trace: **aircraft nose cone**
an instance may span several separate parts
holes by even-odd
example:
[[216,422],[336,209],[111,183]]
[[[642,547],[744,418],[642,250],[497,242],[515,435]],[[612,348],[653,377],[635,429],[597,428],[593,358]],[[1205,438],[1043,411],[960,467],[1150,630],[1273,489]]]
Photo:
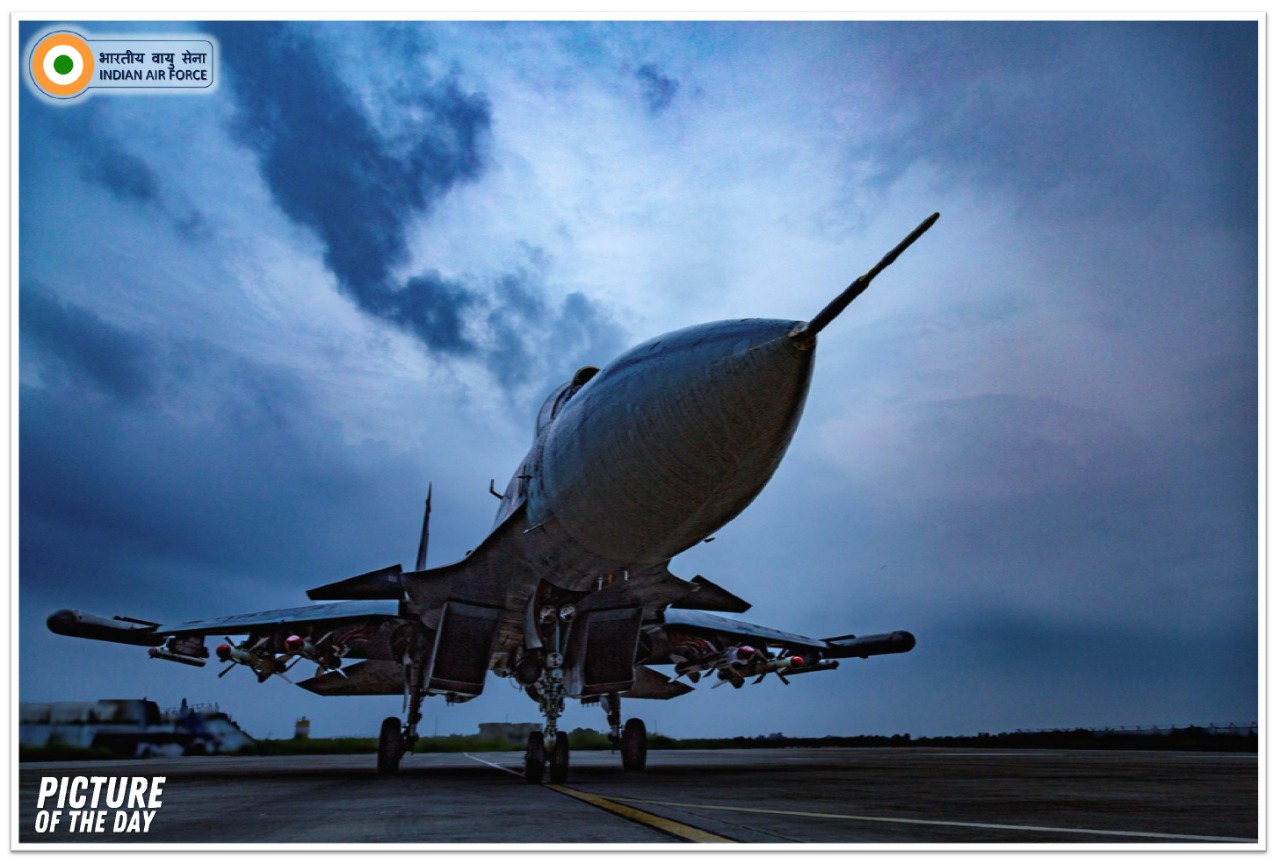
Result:
[[769,480],[784,454],[798,422],[809,386],[813,352],[788,336],[797,322],[753,319],[702,325],[659,337],[628,352],[593,378],[555,419],[546,440],[532,507],[555,516],[582,545],[601,557],[624,563],[658,563],[712,534],[744,509]]

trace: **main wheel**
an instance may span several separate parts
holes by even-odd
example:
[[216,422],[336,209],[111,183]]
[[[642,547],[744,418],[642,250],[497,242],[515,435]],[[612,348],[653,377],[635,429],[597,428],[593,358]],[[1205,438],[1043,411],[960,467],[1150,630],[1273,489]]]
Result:
[[525,757],[525,778],[527,783],[536,784],[541,783],[546,759],[544,736],[540,730],[529,733]]
[[632,718],[627,721],[623,729],[621,746],[623,767],[628,771],[640,771],[645,767],[647,756],[647,733],[645,725],[639,718]]
[[550,761],[550,782],[554,784],[563,784],[567,778],[570,755],[568,736],[565,732],[558,732],[556,735]]
[[384,719],[380,729],[378,746],[377,769],[378,774],[391,774],[397,772],[404,750],[404,743],[400,720],[395,717],[389,717]]

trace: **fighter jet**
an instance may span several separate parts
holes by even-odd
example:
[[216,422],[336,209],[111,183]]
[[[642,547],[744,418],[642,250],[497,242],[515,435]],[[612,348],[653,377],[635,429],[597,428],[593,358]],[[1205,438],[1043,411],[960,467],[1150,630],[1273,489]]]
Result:
[[567,698],[602,705],[624,770],[641,770],[646,763],[647,733],[641,719],[622,721],[621,698],[668,699],[687,694],[703,677],[735,687],[837,668],[839,659],[909,652],[916,640],[904,630],[874,635],[816,638],[775,630],[721,615],[746,612],[751,604],[700,575],[686,581],[668,569],[671,558],[712,536],[760,494],[788,448],[806,400],[819,334],[896,258],[934,224],[936,212],[809,321],[750,319],[703,324],[660,336],[632,349],[603,368],[584,367],[550,395],[537,415],[533,445],[502,493],[492,531],[461,560],[441,567],[426,567],[431,502],[429,488],[415,569],[394,565],[309,590],[314,605],[181,623],[173,626],[120,616],[111,619],[66,608],[48,617],[49,630],[64,635],[150,647],[150,657],[203,667],[210,655],[204,639],[220,636],[215,653],[226,674],[243,665],[264,682],[304,660],[315,664],[314,675],[295,683],[319,696],[405,694],[405,718],[386,717],[379,733],[377,771],[395,773],[416,742],[426,697],[461,703],[481,695],[489,673],[516,681],[538,706],[545,728],[528,736],[524,774],[529,783],[565,782],[569,765],[569,737],[557,727]]

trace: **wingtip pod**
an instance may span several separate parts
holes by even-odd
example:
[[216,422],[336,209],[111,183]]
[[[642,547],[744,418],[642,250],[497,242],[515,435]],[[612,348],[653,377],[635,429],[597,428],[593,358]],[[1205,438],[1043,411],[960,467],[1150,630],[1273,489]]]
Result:
[[871,281],[882,271],[890,265],[940,218],[940,212],[935,212],[924,220],[906,237],[866,273],[859,277],[825,307],[811,320],[794,328],[790,334],[791,340],[804,349],[811,349],[816,343],[816,336],[868,287]]
[[890,633],[859,637],[853,636],[836,637],[825,640],[830,647],[822,652],[826,657],[852,657],[867,658],[871,656],[909,652],[916,646],[915,636],[907,631],[898,630]]
[[46,621],[49,631],[60,635],[144,646],[159,646],[164,644],[166,638],[155,634],[158,624],[119,617],[109,619],[104,617],[71,609],[62,609],[51,614]]

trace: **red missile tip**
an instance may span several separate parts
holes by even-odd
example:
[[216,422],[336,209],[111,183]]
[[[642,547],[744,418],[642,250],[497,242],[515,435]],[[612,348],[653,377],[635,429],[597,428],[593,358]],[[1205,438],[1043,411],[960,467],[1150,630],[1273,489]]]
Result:
[[803,657],[797,655],[790,658],[790,666],[797,668],[805,666],[805,661]]
[[149,657],[157,657],[158,649],[153,647],[148,650]]
[[749,660],[754,656],[756,652],[754,648],[750,646],[744,645],[737,648],[737,656],[739,660]]
[[220,660],[224,660],[228,659],[231,653],[231,646],[225,643],[216,646],[215,652]]
[[292,635],[286,638],[285,643],[286,651],[295,652],[302,648],[305,640],[301,637],[296,635]]

